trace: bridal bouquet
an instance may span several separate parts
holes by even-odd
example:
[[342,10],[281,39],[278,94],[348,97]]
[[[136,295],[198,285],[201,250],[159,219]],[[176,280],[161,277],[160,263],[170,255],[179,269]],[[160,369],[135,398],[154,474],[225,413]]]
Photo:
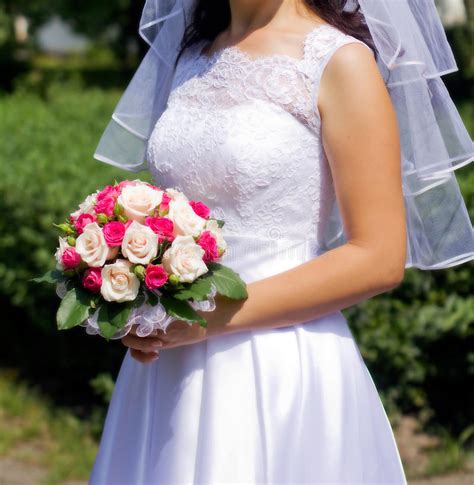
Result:
[[220,230],[224,222],[211,217],[209,208],[201,202],[188,200],[185,194],[171,188],[164,190],[140,180],[126,180],[97,191],[86,198],[64,223],[55,225],[61,232],[56,253],[57,268],[32,281],[56,284],[56,292],[62,300],[57,312],[58,329],[67,329],[80,325],[85,326],[88,333],[99,334],[108,339],[119,338],[128,333],[132,325],[137,325],[137,335],[146,336],[156,329],[164,330],[175,319],[206,326],[206,321],[197,311],[212,311],[215,307],[213,298],[217,293],[236,300],[247,298],[246,285],[236,272],[218,262],[228,248]]

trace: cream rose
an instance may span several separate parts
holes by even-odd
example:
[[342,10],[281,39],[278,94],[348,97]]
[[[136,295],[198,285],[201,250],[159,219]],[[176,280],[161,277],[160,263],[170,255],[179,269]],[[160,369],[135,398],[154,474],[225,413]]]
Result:
[[118,248],[109,247],[106,242],[101,227],[95,222],[87,224],[84,228],[83,232],[76,240],[76,251],[81,256],[82,260],[92,267],[100,267],[104,265],[106,261],[115,257],[118,252]]
[[151,228],[136,221],[133,221],[127,229],[124,236],[121,247],[123,256],[133,263],[146,265],[157,255],[158,245],[158,236]]
[[56,267],[56,269],[62,270],[64,269],[64,265],[62,263],[62,258],[65,251],[71,247],[67,242],[66,238],[59,237],[59,246],[56,251],[55,256],[57,262]]
[[140,282],[138,278],[134,273],[130,271],[132,264],[124,259],[118,259],[115,263],[106,265],[103,267],[101,272],[102,282],[100,291],[105,300],[111,302],[122,302],[135,300],[138,294],[140,286]]
[[174,223],[174,235],[189,235],[197,237],[203,230],[207,221],[207,220],[196,214],[191,206],[187,201],[180,199],[170,201],[169,206],[169,211],[167,215]]
[[157,206],[162,202],[163,191],[154,189],[147,185],[142,183],[143,184],[127,185],[123,187],[117,201],[122,206],[124,213],[129,219],[143,223],[146,216],[152,216]]
[[210,219],[212,220],[208,220],[204,229],[210,231],[213,236],[215,237],[217,244],[218,248],[222,250],[226,250],[227,248],[227,244],[222,234],[222,230],[218,225],[217,221]]
[[97,201],[97,195],[99,192],[99,190],[94,193],[87,196],[85,200],[80,204],[79,205],[79,209],[72,213],[71,215],[75,218],[79,217],[80,215],[85,213],[92,214],[94,213],[94,208]]
[[189,200],[184,193],[173,188],[167,188],[166,191],[167,195],[173,200],[177,201],[178,200],[189,202]]
[[205,251],[196,243],[191,235],[182,236],[180,235],[173,240],[171,247],[167,249],[163,255],[162,261],[164,267],[167,272],[178,276],[181,282],[192,282],[200,276],[209,270],[203,260]]

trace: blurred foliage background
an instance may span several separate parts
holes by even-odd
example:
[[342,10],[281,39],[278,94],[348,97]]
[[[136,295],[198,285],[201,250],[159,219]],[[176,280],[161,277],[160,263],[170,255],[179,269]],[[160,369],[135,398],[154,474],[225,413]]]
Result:
[[[138,39],[137,28],[143,2],[118,0],[108,2],[82,1],[80,6],[71,0],[0,0],[0,221],[0,301],[3,317],[0,363],[0,455],[11,452],[22,439],[40,439],[53,443],[42,456],[48,464],[55,462],[48,479],[52,482],[65,478],[87,476],[107,404],[125,349],[117,342],[107,343],[99,338],[87,336],[82,328],[60,334],[55,327],[55,312],[59,301],[49,287],[35,286],[26,280],[51,269],[58,236],[51,223],[60,221],[88,194],[108,183],[131,175],[92,159],[92,153],[122,91],[146,49]],[[389,415],[395,422],[398,415],[415,415],[429,432],[448,435],[469,449],[474,433],[474,262],[450,269],[427,272],[409,268],[402,286],[345,311]],[[460,70],[443,78],[470,131],[474,133],[474,105],[471,88],[474,84],[473,31],[472,3],[464,3],[464,20],[444,18],[446,30]],[[455,172],[474,221],[474,168],[471,164]],[[92,450],[78,465],[75,458],[78,445]],[[37,426],[38,417],[51,428]],[[450,2],[437,2],[442,9]],[[136,176],[147,179],[146,172]]]

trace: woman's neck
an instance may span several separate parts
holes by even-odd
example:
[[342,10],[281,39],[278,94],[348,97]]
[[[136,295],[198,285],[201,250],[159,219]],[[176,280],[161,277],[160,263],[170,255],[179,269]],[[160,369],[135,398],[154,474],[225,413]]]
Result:
[[231,22],[227,31],[227,37],[229,41],[241,39],[254,31],[264,27],[269,27],[276,30],[287,30],[292,20],[302,16],[307,12],[303,0],[229,0],[231,12]]

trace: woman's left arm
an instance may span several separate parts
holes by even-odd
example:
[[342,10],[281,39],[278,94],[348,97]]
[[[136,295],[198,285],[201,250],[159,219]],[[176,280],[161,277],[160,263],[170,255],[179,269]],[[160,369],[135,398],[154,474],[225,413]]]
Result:
[[406,221],[402,188],[400,144],[396,113],[374,58],[366,47],[356,43],[350,43],[339,48],[330,59],[323,73],[318,98],[318,108],[321,116],[322,140],[331,170],[341,215],[347,237],[346,243],[292,269],[248,284],[248,299],[241,301],[234,301],[218,296],[216,311],[202,314],[208,321],[208,330],[185,324],[169,335],[160,333],[159,339],[163,341],[163,348],[191,344],[210,337],[240,331],[282,327],[311,320],[348,307],[398,286],[403,279],[406,256]]

